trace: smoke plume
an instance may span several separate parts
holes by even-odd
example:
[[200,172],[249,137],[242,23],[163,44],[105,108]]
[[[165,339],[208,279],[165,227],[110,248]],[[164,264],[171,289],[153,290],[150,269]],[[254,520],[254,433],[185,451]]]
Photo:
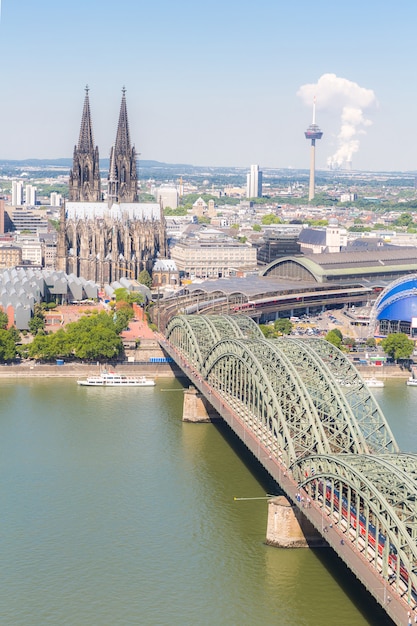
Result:
[[340,115],[340,127],[337,137],[337,150],[327,161],[329,166],[333,169],[349,166],[352,161],[352,157],[359,149],[360,142],[358,137],[366,133],[366,129],[373,123],[366,117],[364,112],[375,106],[377,101],[373,90],[364,88],[349,80],[329,73],[321,76],[315,84],[306,84],[301,86],[297,93],[306,105],[311,106],[315,96],[318,109],[333,111]]

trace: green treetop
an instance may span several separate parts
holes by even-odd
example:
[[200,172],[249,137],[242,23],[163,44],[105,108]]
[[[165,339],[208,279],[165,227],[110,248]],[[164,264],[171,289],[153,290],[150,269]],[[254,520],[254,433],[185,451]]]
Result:
[[152,286],[152,280],[151,276],[147,270],[142,270],[139,275],[138,278],[138,282],[146,286],[150,289]]
[[326,341],[327,341],[339,349],[341,349],[343,344],[343,336],[340,330],[338,329],[333,329],[327,333],[325,337]]
[[382,340],[381,346],[384,352],[396,360],[401,359],[408,359],[411,355],[414,349],[414,342],[408,338],[408,336],[404,333],[392,333]]

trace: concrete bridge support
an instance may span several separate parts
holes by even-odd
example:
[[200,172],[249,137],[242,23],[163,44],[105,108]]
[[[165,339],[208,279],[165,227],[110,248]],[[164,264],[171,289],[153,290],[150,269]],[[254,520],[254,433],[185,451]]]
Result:
[[271,546],[289,548],[312,547],[323,547],[328,546],[313,526],[296,506],[291,505],[285,496],[278,496],[268,501],[268,514],[266,540],[266,544]]
[[183,422],[204,423],[220,419],[219,415],[202,394],[194,387],[190,386],[188,389],[184,390],[183,415]]

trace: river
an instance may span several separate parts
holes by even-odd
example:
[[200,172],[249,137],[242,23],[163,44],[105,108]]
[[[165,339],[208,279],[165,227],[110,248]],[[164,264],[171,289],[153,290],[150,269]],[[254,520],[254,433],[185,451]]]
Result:
[[[161,379],[155,388],[130,390],[79,388],[73,379],[27,379],[16,382],[5,379],[0,380],[0,510],[2,566],[0,570],[0,623],[9,626],[123,626],[127,625],[164,626],[270,626],[356,626],[389,624],[357,582],[329,550],[281,550],[264,545],[267,509],[266,500],[235,501],[234,497],[261,497],[274,486],[224,427],[211,424],[182,424],[182,387],[176,379]],[[406,387],[404,380],[395,380],[374,391],[403,450],[416,452],[415,406],[416,389]]]

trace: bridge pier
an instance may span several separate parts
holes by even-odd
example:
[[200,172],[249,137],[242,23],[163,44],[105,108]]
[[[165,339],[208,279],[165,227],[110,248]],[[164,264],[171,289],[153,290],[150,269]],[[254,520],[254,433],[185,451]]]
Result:
[[196,423],[205,423],[220,419],[219,415],[202,394],[194,387],[190,386],[189,388],[184,390],[183,413],[182,421]]
[[291,548],[314,547],[326,547],[326,543],[314,527],[296,506],[291,505],[285,496],[279,496],[268,500],[268,514],[266,540],[266,544],[277,547]]

